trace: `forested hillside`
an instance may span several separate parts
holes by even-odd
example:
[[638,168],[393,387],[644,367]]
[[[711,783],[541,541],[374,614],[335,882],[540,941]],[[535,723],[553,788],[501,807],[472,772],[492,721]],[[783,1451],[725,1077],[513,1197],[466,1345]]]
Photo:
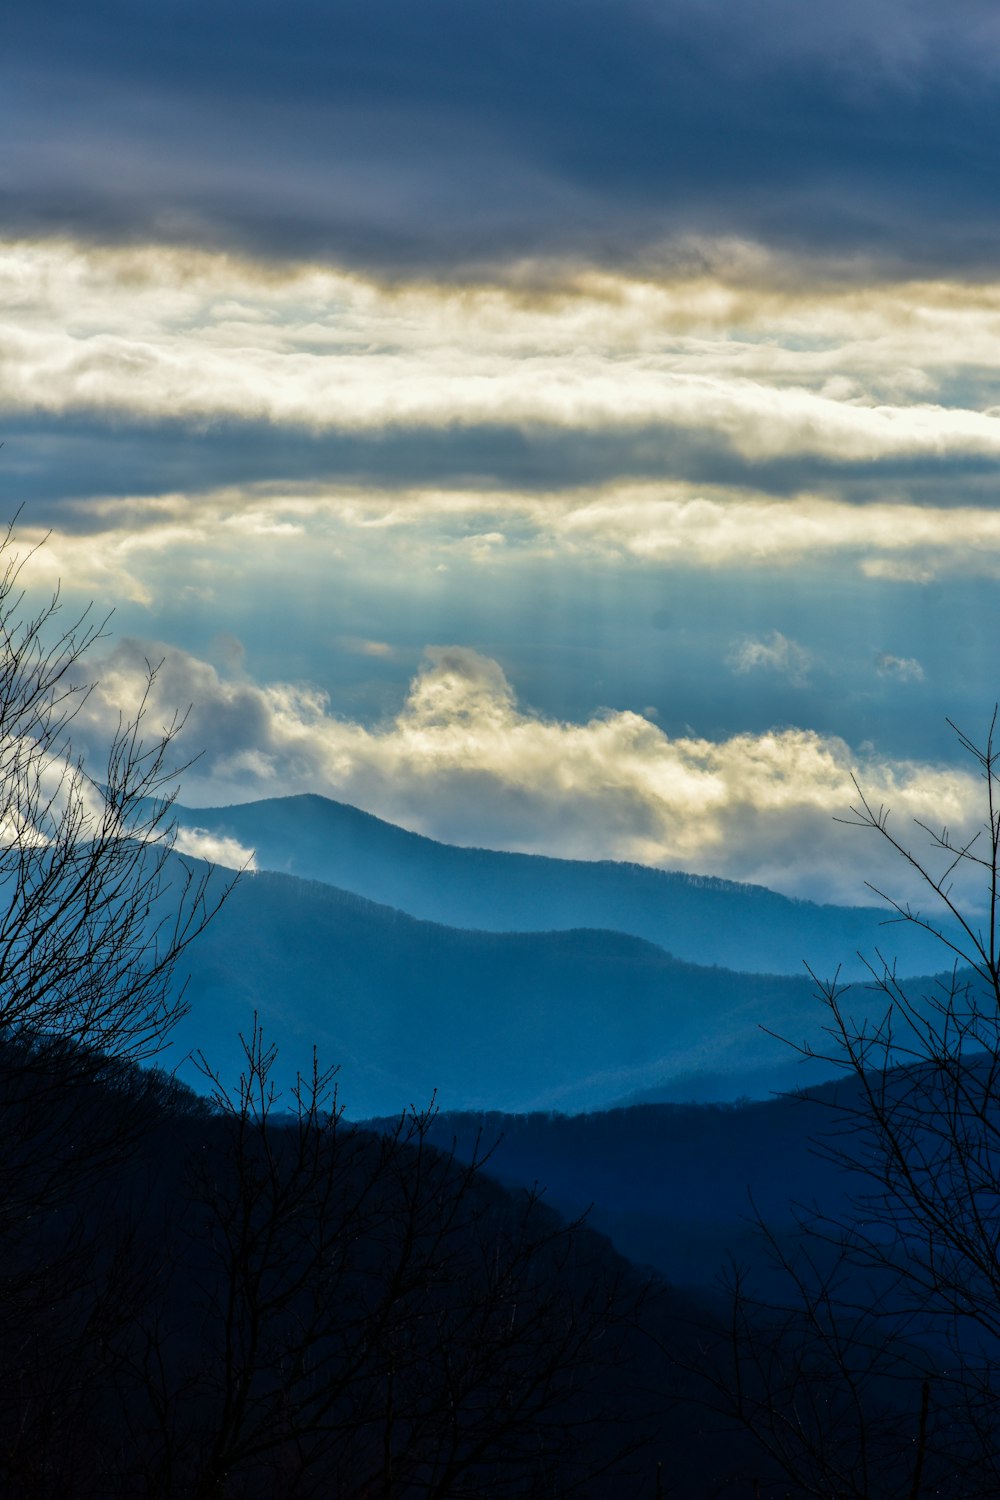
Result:
[[587,928],[615,930],[651,941],[684,961],[746,972],[802,975],[804,962],[821,975],[840,969],[844,977],[868,977],[857,950],[873,958],[877,948],[898,958],[900,973],[927,973],[940,961],[940,949],[928,935],[900,923],[886,928],[884,907],[838,907],[793,900],[761,887],[620,863],[576,861],[448,845],[411,833],[345,804],[313,795],[264,800],[221,808],[174,809],[182,825],[233,838],[256,852],[259,867],[326,882],[420,918],[452,926],[503,932]]
[[462,1158],[489,1152],[487,1171],[505,1183],[539,1186],[550,1203],[569,1214],[588,1211],[588,1221],[610,1235],[618,1249],[635,1261],[653,1266],[674,1282],[715,1286],[733,1252],[762,1258],[751,1220],[758,1211],[774,1230],[787,1230],[793,1220],[793,1205],[821,1200],[829,1211],[843,1204],[852,1187],[851,1178],[821,1156],[816,1140],[837,1126],[832,1104],[856,1090],[842,1080],[798,1094],[732,1104],[652,1104],[579,1115],[439,1112],[429,1123],[429,1139]]
[[[383,1135],[350,1127],[325,1114],[322,1085],[291,1119],[267,1109],[267,1056],[250,1044],[244,1095],[208,1105],[159,1075],[113,1065],[53,1097],[54,1069],[37,1070],[40,1116],[28,1091],[5,1109],[4,1204],[21,1210],[18,1221],[0,1220],[3,1240],[0,1443],[0,1488],[24,1500],[225,1497],[229,1500],[365,1500],[373,1494],[462,1497],[568,1495],[613,1500],[655,1496],[657,1463],[666,1460],[689,1493],[739,1467],[744,1444],[735,1430],[710,1456],[702,1448],[702,1421],[680,1411],[674,1360],[691,1363],[707,1313],[628,1266],[598,1234],[565,1224],[531,1194],[503,1189],[429,1145],[424,1119],[400,1119]],[[55,1178],[48,1146],[72,1131],[76,1162]],[[18,1062],[8,1047],[0,1059],[5,1072]]]
[[190,957],[186,997],[191,1009],[176,1035],[173,1057],[190,1047],[205,1049],[229,1077],[238,1076],[237,1036],[258,1010],[269,1039],[279,1044],[278,1078],[288,1088],[296,1067],[307,1068],[314,1043],[325,1060],[340,1065],[341,1100],[354,1118],[430,1101],[435,1092],[441,1107],[578,1110],[606,1106],[632,1090],[673,1078],[695,1098],[701,1071],[726,1077],[730,1098],[789,1080],[789,1049],[764,1027],[785,1036],[821,1041],[822,1012],[809,977],[754,976],[686,964],[643,940],[608,931],[502,934],[467,931],[424,922],[318,883],[262,872],[243,878]]

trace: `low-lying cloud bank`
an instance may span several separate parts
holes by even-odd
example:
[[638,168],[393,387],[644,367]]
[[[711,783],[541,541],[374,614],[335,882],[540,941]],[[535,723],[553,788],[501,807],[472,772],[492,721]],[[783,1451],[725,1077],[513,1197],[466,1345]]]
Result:
[[713,742],[696,736],[671,737],[639,713],[607,711],[579,724],[544,717],[519,704],[500,664],[461,646],[431,648],[397,715],[374,728],[338,717],[324,695],[306,685],[226,679],[207,663],[176,651],[127,640],[101,665],[100,687],[86,708],[89,731],[99,732],[119,709],[136,706],[148,659],[163,657],[149,723],[190,702],[185,744],[203,755],[184,783],[182,798],[207,805],[306,791],[324,793],[445,841],[590,859],[614,858],[762,883],[791,894],[836,902],[867,900],[866,878],[905,898],[916,890],[878,839],[834,822],[858,799],[851,778],[855,770],[871,802],[893,807],[895,828],[908,839],[911,818],[966,833],[978,823],[981,784],[970,768],[887,760],[810,731],[790,727]]

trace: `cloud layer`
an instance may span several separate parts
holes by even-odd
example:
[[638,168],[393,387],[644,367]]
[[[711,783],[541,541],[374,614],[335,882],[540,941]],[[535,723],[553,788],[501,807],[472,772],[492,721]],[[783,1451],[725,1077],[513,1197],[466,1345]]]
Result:
[[[986,0],[847,0],[826,9],[789,0],[512,0],[502,5],[410,0],[145,6],[44,0],[7,18],[0,169],[0,398],[5,412],[0,497],[30,543],[52,535],[31,566],[32,583],[119,606],[127,631],[164,641],[163,705],[190,702],[204,801],[288,789],[323,789],[454,840],[650,860],[829,894],[856,893],[855,846],[829,819],[848,800],[855,761],[879,796],[964,827],[971,785],[925,725],[988,707],[994,695],[1000,564],[1000,288],[996,276],[1000,21]],[[130,692],[144,649],[123,647],[109,659],[105,707]],[[461,641],[417,666],[424,642]]]
[[[583,858],[622,859],[751,881],[824,900],[864,901],[866,877],[903,896],[916,893],[873,840],[832,821],[857,801],[851,775],[856,770],[870,799],[895,808],[895,825],[904,831],[910,818],[965,831],[977,823],[980,788],[976,776],[958,767],[902,762],[851,750],[843,741],[796,728],[718,740],[669,735],[638,713],[605,711],[583,723],[556,720],[521,706],[499,663],[462,647],[431,648],[398,713],[373,728],[337,715],[324,695],[307,685],[227,679],[204,661],[167,649],[158,680],[152,715],[191,702],[184,742],[203,754],[182,788],[185,799],[218,802],[318,790],[446,841]],[[87,709],[95,733],[118,704],[135,705],[151,647],[125,641],[102,666],[100,690]]]
[[[359,572],[416,567],[520,583],[525,570],[539,564],[695,572],[712,577],[737,572],[748,582],[832,566],[862,589],[970,577],[992,580],[1000,576],[1000,512],[982,507],[879,503],[857,504],[809,495],[773,497],[672,483],[636,485],[624,482],[591,489],[538,493],[463,487],[388,491],[353,485],[256,486],[191,495],[123,496],[113,501],[77,502],[50,512],[58,530],[22,522],[18,534],[24,548],[45,542],[26,572],[37,586],[62,584],[73,593],[136,602],[154,610],[176,596],[219,600],[238,580],[272,563],[276,580],[326,557],[332,570],[352,559]],[[754,647],[729,665],[779,665],[773,644],[768,653]],[[787,648],[784,665],[802,676],[808,657]]]
[[940,9],[925,0],[877,0],[823,8],[776,0],[724,6],[720,0],[687,0],[667,6],[647,0],[510,0],[502,6],[447,0],[346,0],[338,5],[216,2],[196,9],[175,0],[150,8],[99,0],[83,14],[64,0],[44,0],[11,16],[5,35],[7,79],[0,110],[7,148],[0,169],[0,192],[7,224],[130,240],[142,235],[187,242],[251,246],[272,255],[327,254],[388,268],[493,264],[555,251],[613,263],[638,260],[678,233],[750,235],[841,258],[862,254],[922,263],[989,263],[997,224],[994,93],[1000,57],[995,10],[979,0]]
[[[635,275],[580,270],[554,283],[381,281],[317,263],[277,268],[259,261],[148,245],[125,250],[37,240],[0,246],[0,394],[12,421],[2,470],[12,509],[29,497],[28,534],[56,530],[48,560],[65,576],[148,603],[155,595],[148,561],[168,549],[226,549],[235,537],[285,539],[408,532],[406,542],[466,566],[497,562],[502,552],[623,558],[655,566],[782,568],[835,555],[870,579],[923,581],[948,573],[995,575],[1000,537],[992,490],[1000,463],[1000,286],[953,281],[824,284],[787,278],[787,265],[749,246],[722,247],[722,269]],[[221,466],[235,481],[212,483]]]
[[764,258],[752,280],[741,279],[739,265],[710,278],[580,276],[549,295],[488,284],[458,290],[419,283],[393,286],[309,265],[283,274],[231,257],[157,250],[89,251],[78,245],[27,243],[0,248],[0,307],[4,311],[0,398],[12,413],[103,414],[133,421],[259,422],[305,429],[370,432],[391,428],[515,427],[639,432],[650,426],[697,430],[722,441],[747,464],[806,454],[841,464],[965,456],[1000,460],[1000,287],[943,283],[778,292],[768,282],[777,270]]

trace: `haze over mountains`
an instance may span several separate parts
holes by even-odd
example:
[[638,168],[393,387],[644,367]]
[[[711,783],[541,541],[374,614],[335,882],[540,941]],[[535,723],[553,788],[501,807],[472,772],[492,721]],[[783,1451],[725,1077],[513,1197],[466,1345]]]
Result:
[[189,1018],[180,1032],[181,1044],[200,1048],[229,1071],[238,1065],[237,1035],[256,1010],[280,1052],[280,1072],[286,1084],[293,1066],[308,1069],[313,1042],[323,1062],[342,1066],[342,1099],[352,1117],[427,1105],[435,1093],[446,1108],[583,1110],[597,1108],[664,1079],[706,1071],[730,1077],[730,1097],[746,1092],[746,1075],[789,1071],[788,1048],[759,1028],[762,1021],[785,1035],[819,1041],[822,1015],[807,978],[745,975],[683,963],[650,943],[618,933],[585,929],[559,933],[489,934],[429,924],[330,887],[278,874],[262,873],[243,877],[224,908],[190,953]]
[[681,960],[746,972],[803,975],[805,962],[819,976],[869,977],[857,950],[873,958],[877,949],[897,960],[900,974],[935,972],[943,963],[941,944],[909,924],[887,923],[885,906],[841,907],[793,900],[763,887],[609,861],[587,862],[448,845],[402,829],[351,806],[316,795],[300,795],[224,807],[174,810],[181,826],[231,838],[256,852],[258,867],[321,881],[429,921],[492,932],[534,932],[589,928],[610,929],[655,943]]
[[[243,876],[214,923],[190,951],[189,1015],[178,1034],[174,1051],[203,1051],[228,1082],[239,1076],[239,1043],[256,1011],[279,1054],[274,1080],[286,1091],[317,1049],[322,1065],[340,1065],[341,1101],[354,1118],[426,1106],[435,1095],[444,1109],[586,1111],[637,1099],[732,1099],[817,1081],[831,1070],[818,1062],[803,1069],[788,1041],[823,1047],[825,1013],[795,953],[832,972],[839,944],[885,941],[877,910],[820,907],[755,888],[609,863],[592,864],[446,847],[320,797],[296,797],[221,809],[179,810],[180,822],[255,847],[259,866],[284,866]],[[927,967],[942,967],[943,949],[926,939]],[[879,1003],[859,984],[855,1008]],[[922,936],[895,926],[892,935]],[[181,1075],[196,1081],[189,1062]]]

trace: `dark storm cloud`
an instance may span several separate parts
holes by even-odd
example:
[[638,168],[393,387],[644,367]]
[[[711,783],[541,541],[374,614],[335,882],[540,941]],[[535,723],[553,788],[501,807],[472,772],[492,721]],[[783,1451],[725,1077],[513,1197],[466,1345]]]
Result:
[[774,0],[735,9],[700,0],[667,7],[613,0],[508,0],[504,5],[452,0],[350,0],[336,5],[257,3],[72,5],[45,0],[5,22],[0,208],[7,231],[70,231],[125,238],[149,234],[293,255],[328,253],[391,267],[461,268],[542,251],[621,261],[683,234],[738,233],[834,257],[859,252],[911,264],[988,264],[1000,216],[995,186],[1000,158],[988,9],[966,3],[939,33],[922,4],[844,5],[839,23]]

